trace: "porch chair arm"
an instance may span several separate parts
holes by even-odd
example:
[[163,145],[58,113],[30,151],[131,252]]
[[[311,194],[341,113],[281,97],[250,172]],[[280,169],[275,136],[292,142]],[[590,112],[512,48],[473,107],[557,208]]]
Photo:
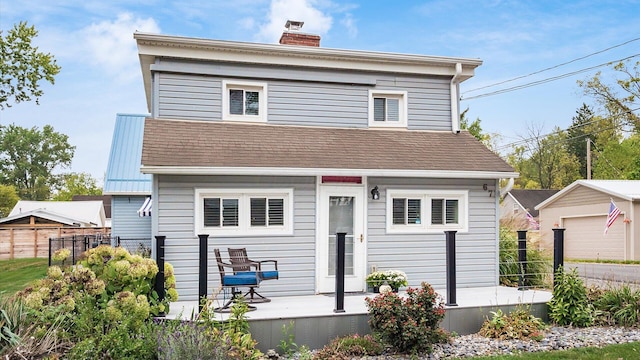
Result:
[[253,261],[259,263],[262,268],[262,265],[266,263],[271,263],[274,268],[274,270],[278,270],[277,260],[262,260],[258,261]]

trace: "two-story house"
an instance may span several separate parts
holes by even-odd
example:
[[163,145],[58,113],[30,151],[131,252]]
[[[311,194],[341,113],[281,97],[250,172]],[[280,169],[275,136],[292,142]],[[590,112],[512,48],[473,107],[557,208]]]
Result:
[[[346,291],[356,292],[366,290],[365,276],[373,269],[398,269],[407,273],[410,287],[425,281],[437,288],[445,288],[445,230],[457,230],[457,287],[497,286],[498,282],[498,180],[518,176],[511,167],[459,126],[459,84],[471,77],[482,61],[474,59],[320,48],[320,37],[287,28],[278,44],[261,44],[139,33],[133,35],[137,41],[150,117],[145,122],[141,172],[152,175],[152,234],[166,236],[166,260],[173,264],[181,300],[197,300],[198,288],[198,234],[210,234],[210,248],[246,247],[252,258],[278,259],[280,279],[263,285],[260,292],[268,296],[301,295],[334,292],[334,251],[336,232],[347,232]],[[215,266],[210,266],[209,289],[215,288],[218,278]]]

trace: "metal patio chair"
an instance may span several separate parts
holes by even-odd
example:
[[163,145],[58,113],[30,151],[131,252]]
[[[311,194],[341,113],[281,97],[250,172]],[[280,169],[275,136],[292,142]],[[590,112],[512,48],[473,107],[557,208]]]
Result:
[[[260,283],[262,279],[259,276],[259,266],[252,263],[237,264],[237,266],[244,266],[248,269],[255,268],[255,271],[249,271],[237,273],[233,272],[234,265],[222,261],[219,248],[215,248],[214,250],[221,281],[221,285],[224,291],[228,289],[231,291],[231,298],[225,302],[223,306],[214,309],[215,312],[229,312],[231,304],[243,293],[238,288],[247,287],[250,289],[248,293],[254,292],[254,288],[259,287]],[[257,309],[252,306],[248,306],[250,311]],[[225,273],[225,268],[232,270]]]
[[[246,248],[228,248],[228,250],[230,261],[233,267],[234,274],[254,274],[255,272],[251,270],[252,265],[257,268],[257,275],[262,280],[274,280],[279,278],[278,266],[276,260],[265,260],[257,261],[249,259],[248,257]],[[255,303],[270,302],[271,300],[255,291],[254,286],[244,295],[248,303]]]

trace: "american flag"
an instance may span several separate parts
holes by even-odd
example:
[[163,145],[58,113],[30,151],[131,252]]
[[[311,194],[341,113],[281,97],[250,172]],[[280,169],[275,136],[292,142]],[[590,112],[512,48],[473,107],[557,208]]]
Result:
[[606,222],[604,233],[606,235],[608,231],[608,230],[613,224],[621,212],[619,208],[615,205],[615,203],[611,199],[610,207]]
[[531,214],[527,212],[526,215],[526,217],[529,223],[530,228],[533,230],[539,230],[539,223],[535,220]]

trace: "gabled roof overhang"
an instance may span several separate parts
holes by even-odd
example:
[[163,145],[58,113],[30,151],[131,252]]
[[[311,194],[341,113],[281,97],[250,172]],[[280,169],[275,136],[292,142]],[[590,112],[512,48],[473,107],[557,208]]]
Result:
[[[461,82],[473,76],[476,67],[482,64],[482,60],[466,58],[418,55],[381,52],[348,50],[317,47],[236,42],[135,32],[134,37],[137,42],[140,61],[149,111],[151,111],[152,67],[157,58],[168,58],[253,64],[348,70],[369,71],[442,76],[453,77],[457,75],[457,80]],[[457,74],[456,67],[459,63],[462,71]]]

